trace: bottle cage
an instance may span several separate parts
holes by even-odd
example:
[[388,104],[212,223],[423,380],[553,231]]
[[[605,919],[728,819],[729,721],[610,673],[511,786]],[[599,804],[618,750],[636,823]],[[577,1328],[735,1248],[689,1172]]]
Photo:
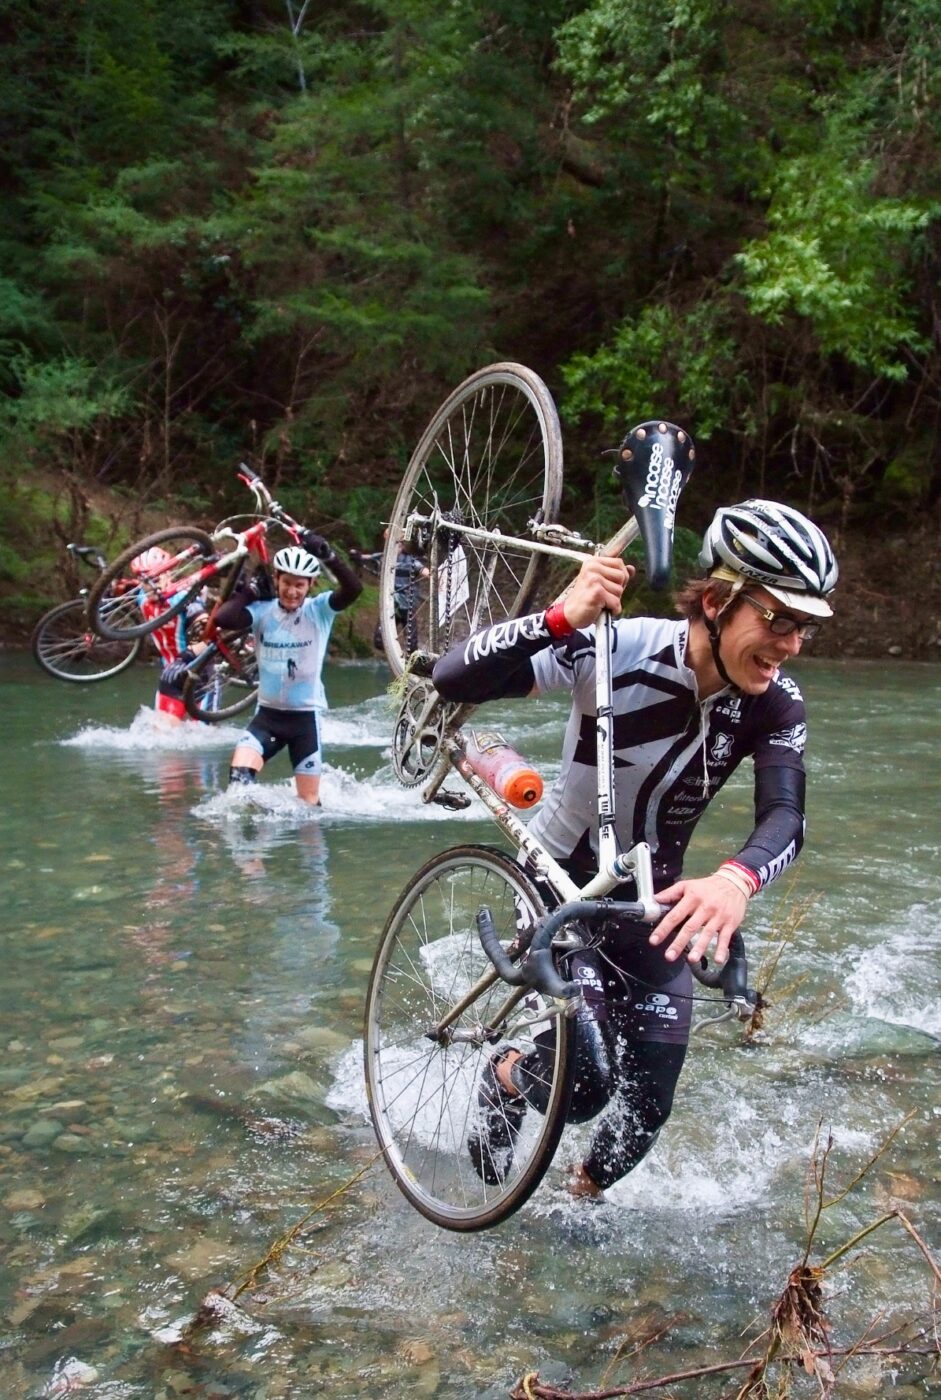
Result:
[[638,425],[629,432],[618,450],[614,474],[620,485],[624,499],[637,521],[645,550],[648,581],[654,589],[663,589],[669,582],[672,564],[675,517],[678,498],[692,471],[695,458],[695,448],[692,438],[685,430],[671,423],[655,420]]

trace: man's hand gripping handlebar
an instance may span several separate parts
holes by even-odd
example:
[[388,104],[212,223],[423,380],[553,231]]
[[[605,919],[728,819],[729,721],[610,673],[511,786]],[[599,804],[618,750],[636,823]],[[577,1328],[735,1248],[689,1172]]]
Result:
[[[503,981],[513,986],[528,986],[548,997],[572,1003],[568,1010],[573,1011],[581,990],[578,984],[562,978],[554,965],[553,940],[563,926],[576,920],[592,923],[617,916],[637,920],[649,919],[648,909],[643,903],[605,900],[575,900],[562,905],[542,920],[528,948],[518,962],[514,962],[504,948],[496,932],[491,912],[487,906],[481,906],[477,915],[478,934],[485,953]],[[728,960],[722,967],[710,967],[705,957],[690,965],[693,975],[704,985],[721,991],[728,1010],[713,1020],[724,1020],[734,1015],[743,1020],[749,1019],[759,1003],[758,993],[748,986],[748,971],[743,936],[737,931],[730,940]],[[660,905],[657,917],[662,917],[668,909]]]
[[[605,900],[575,900],[563,904],[544,918],[519,962],[513,962],[497,936],[489,908],[482,905],[476,917],[481,944],[488,958],[505,982],[514,986],[529,986],[548,997],[572,1001],[581,994],[578,983],[565,981],[554,967],[552,943],[559,930],[566,924],[578,920],[591,923],[618,915],[637,920],[646,918],[646,907],[643,903]],[[657,917],[666,912],[663,908]],[[573,943],[571,950],[579,946]]]

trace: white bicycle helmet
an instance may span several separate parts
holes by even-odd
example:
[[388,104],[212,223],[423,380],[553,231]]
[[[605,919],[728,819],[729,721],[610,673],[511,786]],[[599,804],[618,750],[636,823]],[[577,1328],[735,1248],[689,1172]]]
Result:
[[813,616],[832,616],[832,609],[826,599],[836,586],[838,567],[830,546],[822,531],[805,516],[789,506],[762,499],[750,499],[738,505],[718,509],[705,535],[698,562],[709,575],[731,581],[737,585],[736,592],[750,582],[758,584],[786,605]]
[[282,549],[275,554],[273,560],[273,566],[276,571],[313,580],[318,578],[321,571],[319,562],[316,557],[301,547],[293,545]]

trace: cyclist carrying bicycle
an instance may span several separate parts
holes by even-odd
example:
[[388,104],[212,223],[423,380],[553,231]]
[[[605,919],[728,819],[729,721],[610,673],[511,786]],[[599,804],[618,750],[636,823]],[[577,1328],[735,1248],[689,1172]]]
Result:
[[[176,724],[187,718],[183,697],[183,686],[187,672],[187,665],[201,649],[198,641],[190,642],[190,633],[206,615],[204,601],[196,599],[181,613],[149,634],[161,658],[162,667],[153,708],[165,724]],[[171,558],[167,551],[155,545],[132,561],[130,571],[134,576],[149,573]],[[141,614],[146,620],[165,610],[168,599],[162,595],[153,595],[142,589],[139,604]]]
[[[675,597],[681,621],[634,617],[615,623],[612,659],[617,830],[622,849],[644,840],[651,846],[657,900],[671,909],[655,927],[609,919],[596,942],[573,956],[570,976],[582,987],[583,1005],[578,1014],[575,1084],[568,1121],[585,1122],[611,1106],[596,1128],[586,1159],[573,1170],[568,1189],[576,1196],[598,1196],[642,1161],[669,1115],[690,1032],[692,980],[689,966],[712,946],[715,962],[725,963],[730,938],[743,921],[750,898],[788,867],[803,845],[806,717],[800,689],[780,670],[833,612],[828,601],[837,581],[837,565],[825,536],[809,519],[788,506],[756,499],[716,511],[699,555],[705,576],[688,581]],[[434,683],[444,700],[471,703],[569,688],[573,699],[563,744],[561,772],[529,829],[581,886],[597,871],[597,797],[593,623],[605,608],[618,615],[623,592],[634,571],[617,557],[593,556],[585,562],[571,588],[545,612],[492,626],[447,652],[434,667]],[[503,1180],[527,1106],[540,1110],[539,1037],[529,1056],[506,1044],[487,1063],[479,1088],[479,1122],[466,1143],[477,1174],[493,1185]],[[683,879],[681,864],[695,825],[730,774],[750,755],[754,764],[755,827],[742,846],[703,878]]]
[[[355,572],[318,533],[308,530],[301,534],[302,547],[293,544],[274,554],[273,565],[276,597],[261,597],[268,578],[263,574],[238,586],[219,610],[216,620],[222,629],[240,631],[252,627],[259,673],[258,708],[245,733],[239,739],[231,760],[229,783],[254,783],[264,764],[286,746],[289,751],[298,796],[312,805],[319,805],[322,759],[318,713],[328,707],[321,675],[335,615],[352,605],[363,587]],[[321,563],[326,564],[339,586],[331,591],[309,596],[311,586],[321,578]]]

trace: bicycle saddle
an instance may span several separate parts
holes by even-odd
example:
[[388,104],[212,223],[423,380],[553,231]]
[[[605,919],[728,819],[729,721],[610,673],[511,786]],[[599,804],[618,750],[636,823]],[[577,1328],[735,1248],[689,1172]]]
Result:
[[672,565],[674,529],[677,500],[694,466],[695,448],[692,438],[684,429],[664,421],[655,420],[638,425],[628,433],[618,450],[614,474],[621,487],[623,497],[637,521],[645,550],[648,581],[653,588],[662,589],[668,585]]

